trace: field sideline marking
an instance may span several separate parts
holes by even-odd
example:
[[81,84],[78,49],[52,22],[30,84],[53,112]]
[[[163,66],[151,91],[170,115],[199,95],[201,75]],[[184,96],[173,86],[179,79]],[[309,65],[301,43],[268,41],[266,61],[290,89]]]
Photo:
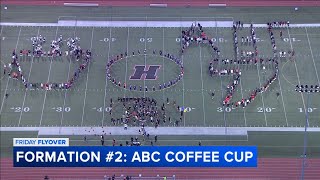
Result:
[[[137,27],[143,27],[147,24],[148,27],[155,27],[159,28],[166,27],[178,27],[180,26],[176,26],[177,22],[181,22],[181,26],[185,27],[189,27],[191,23],[195,22],[193,21],[183,21],[179,20],[177,21],[148,21],[146,24],[146,21],[77,21],[77,22],[76,26],[81,27]],[[59,20],[58,23],[27,23],[5,22],[1,22],[0,25],[3,26],[26,26],[30,27],[30,26],[63,27],[73,27],[75,23],[71,23],[75,21],[73,20]],[[320,23],[315,23],[311,24],[290,24],[290,28],[295,27],[320,27]],[[224,27],[231,28],[233,25],[233,21],[217,21],[218,28],[219,27]],[[213,26],[212,25],[212,21],[197,21],[204,27],[215,27]],[[253,24],[254,27],[261,28],[268,28],[268,24]],[[250,24],[244,24],[244,28],[248,28],[252,25]]]
[[[301,85],[300,78],[298,71],[298,70],[295,59],[292,61],[294,61],[296,72],[298,80],[299,85]],[[293,46],[291,40],[290,32],[288,27],[287,26],[287,30],[289,38],[291,49],[292,50],[293,50]],[[300,93],[302,100],[305,112],[306,115],[307,111],[303,95],[304,94]],[[307,121],[308,127],[309,125],[309,121]],[[294,88],[293,86],[292,88]]]
[[[104,99],[103,105],[102,124],[102,128],[104,125],[105,112],[106,106],[106,97],[107,93],[108,81],[107,76],[106,74],[105,86]],[[110,60],[110,56],[111,44],[112,28],[110,28],[109,31],[109,43],[107,57],[108,61]]]
[[[124,90],[122,89],[116,88],[110,89],[112,88],[101,89],[97,89],[93,88],[93,89],[88,88],[87,91],[96,92],[107,90],[110,91],[114,91],[121,92]],[[71,90],[61,90],[51,91],[54,92],[67,91],[71,91],[76,92],[85,91],[85,89],[73,89]],[[186,89],[186,91],[191,92],[199,92],[202,90],[200,89]],[[204,89],[205,92],[211,92],[212,90],[221,92],[221,89]],[[171,92],[176,91],[174,92],[181,91],[183,90],[181,89],[174,90],[172,89],[166,89],[167,92]],[[23,91],[26,89],[12,89],[10,88],[7,90],[11,91]],[[247,89],[243,91],[250,92],[254,90],[255,89]],[[285,92],[292,92],[296,90],[294,90],[282,90]],[[35,89],[35,91],[43,91],[45,90],[39,89]],[[269,92],[276,92],[276,90],[274,90],[270,89]],[[6,89],[1,89],[1,91],[4,91]],[[235,90],[238,91],[240,90]],[[11,92],[13,93],[15,92]]]
[[307,37],[310,50],[313,62],[313,64],[315,68],[317,78],[318,82],[318,85],[320,85],[320,82],[317,70],[315,63],[315,59],[314,58],[312,49],[310,41],[308,32],[306,26],[305,29]]
[[[228,127],[228,134],[225,134],[225,127],[160,127],[156,128],[152,127],[145,127],[146,131],[151,135],[213,135],[226,135],[230,136],[237,135],[246,135],[250,132],[271,132],[275,131],[280,132],[304,132],[304,127]],[[100,126],[94,127],[44,127],[0,127],[0,132],[23,131],[38,131],[38,136],[43,135],[92,135],[105,133],[108,135],[111,133],[111,135],[139,135],[138,130],[141,127],[130,127],[129,126],[127,130],[123,130],[123,127],[105,127],[101,128]],[[315,128],[311,127],[307,129],[310,132],[320,132],[320,128]],[[60,133],[60,128],[61,128],[61,133]]]
[[[197,141],[206,142],[247,142],[249,141],[247,137],[247,139],[212,139],[204,139],[198,138],[200,139],[172,139],[158,140],[158,142],[180,142],[178,141],[187,142],[199,142]],[[71,142],[86,142],[83,140],[78,139],[72,140],[72,139],[68,141]],[[92,140],[87,140],[87,142],[101,142],[101,140],[91,139]],[[127,140],[123,139],[118,139],[117,142],[124,142]],[[108,139],[104,141],[107,142],[113,142],[113,139]],[[148,142],[148,139],[144,139],[146,140],[143,142]],[[307,146],[310,147],[319,147],[317,146]],[[286,146],[280,146],[281,147],[288,147]],[[287,146],[290,147],[296,147],[294,146]],[[149,140],[152,140],[151,137]],[[260,146],[258,147],[262,147],[264,146]],[[277,146],[273,146],[276,147],[279,147]],[[270,146],[270,147],[274,147],[272,146]]]
[[[62,122],[64,118],[64,115],[66,102],[67,92],[69,91],[65,91],[64,95],[63,108],[62,112],[61,113],[60,124],[61,128],[63,123]],[[67,77],[67,81],[69,80],[70,76],[70,69],[72,60],[70,57],[69,62],[68,73]],[[75,25],[74,30],[74,34],[73,32],[74,39],[76,36],[76,29],[77,29]]]
[[[8,76],[5,90],[2,101],[0,111],[0,115],[2,113],[4,102],[6,98],[5,97],[5,96],[7,93],[8,86],[10,78],[10,76]],[[21,26],[20,28],[17,41],[15,48],[16,49],[17,49],[19,42],[22,28]]]
[[[27,93],[27,89],[25,89],[24,97],[23,100],[20,114],[18,124],[18,126],[20,126],[22,115],[25,104],[26,97]],[[29,82],[32,70],[34,60],[34,56],[32,56],[32,59],[29,71],[29,73],[28,77],[27,82]],[[38,37],[40,33],[40,29],[41,27],[38,28],[37,37]]]
[[[87,72],[86,80],[85,93],[84,98],[82,111],[81,122],[81,126],[83,126],[84,117],[85,111],[86,99],[87,95],[88,79],[89,74],[90,70],[90,64],[92,63],[92,59],[91,62],[89,62],[87,69],[88,69]],[[94,31],[94,27],[92,27],[91,40],[90,47],[90,51],[92,50],[93,42]]]

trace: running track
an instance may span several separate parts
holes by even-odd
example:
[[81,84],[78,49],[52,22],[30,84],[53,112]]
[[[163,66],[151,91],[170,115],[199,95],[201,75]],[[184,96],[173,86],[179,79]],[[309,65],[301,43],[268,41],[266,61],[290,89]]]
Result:
[[[118,178],[121,174],[133,176],[137,177],[140,173],[144,177],[156,177],[157,175],[171,177],[176,174],[176,179],[192,179],[196,180],[205,179],[258,179],[262,180],[279,179],[287,180],[300,179],[301,173],[302,159],[292,158],[260,158],[258,161],[258,168],[244,168],[240,169],[216,168],[217,169],[209,168],[14,168],[13,163],[11,158],[1,158],[0,175],[0,180],[42,180],[45,175],[47,175],[51,178],[62,178],[103,179],[104,175],[111,175],[115,174]],[[316,0],[230,0],[157,0],[143,0],[139,1],[129,0],[118,0],[104,1],[93,0],[89,3],[97,3],[104,6],[148,6],[152,3],[166,3],[170,6],[174,7],[190,5],[193,6],[208,6],[208,4],[217,4],[222,3],[228,6],[320,6],[320,1]],[[81,2],[86,3],[86,0],[66,0],[47,1],[43,0],[39,1],[15,0],[2,0],[0,4],[13,5],[63,5],[64,2]],[[315,180],[320,179],[320,158],[316,159],[307,159],[305,171],[305,180]]]

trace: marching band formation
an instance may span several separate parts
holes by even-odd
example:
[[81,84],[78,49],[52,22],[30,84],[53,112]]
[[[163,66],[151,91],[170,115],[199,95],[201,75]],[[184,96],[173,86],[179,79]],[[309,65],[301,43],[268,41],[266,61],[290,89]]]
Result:
[[[8,65],[4,67],[4,74],[8,73],[9,77],[17,80],[21,80],[26,89],[41,89],[46,90],[63,89],[67,89],[71,88],[74,83],[78,78],[81,73],[86,69],[90,62],[92,57],[91,51],[87,49],[84,53],[79,44],[80,39],[77,36],[75,39],[71,38],[67,39],[68,52],[66,50],[66,55],[72,58],[76,58],[78,62],[81,58],[82,61],[79,67],[73,74],[70,79],[66,82],[56,83],[51,82],[33,83],[29,82],[24,76],[15,50],[13,50],[12,55],[12,61]],[[20,56],[32,56],[32,58],[49,57],[58,57],[62,56],[61,46],[63,45],[62,35],[60,35],[58,39],[51,42],[51,47],[50,51],[46,52],[43,50],[42,45],[46,42],[46,38],[39,35],[39,36],[31,38],[33,46],[33,50],[20,50]]]
[[[276,79],[279,73],[278,64],[279,57],[286,57],[286,52],[279,51],[279,56],[272,29],[278,27],[289,27],[289,22],[277,22],[267,23],[274,57],[268,59],[258,58],[257,39],[252,23],[250,27],[250,36],[241,38],[241,45],[253,45],[254,51],[242,51],[239,54],[237,31],[243,28],[243,23],[238,21],[233,24],[233,34],[235,59],[219,59],[220,51],[213,41],[206,35],[200,23],[194,24],[188,29],[181,32],[182,43],[181,52],[182,55],[192,43],[201,44],[207,44],[212,48],[211,52],[216,55],[209,64],[208,73],[212,76],[224,76],[229,75],[233,77],[232,82],[226,88],[227,92],[222,104],[225,106],[231,106],[235,108],[240,107],[244,108],[254,100],[258,93],[264,93],[269,87]],[[9,76],[15,79],[21,79],[25,87],[29,89],[42,89],[46,90],[59,89],[69,89],[74,83],[80,75],[88,66],[91,60],[92,55],[90,50],[83,51],[80,45],[80,38],[76,37],[66,39],[67,48],[66,55],[77,61],[81,60],[80,66],[73,74],[67,82],[59,83],[51,83],[47,82],[41,83],[31,83],[24,77],[15,49],[12,53],[12,62],[5,66],[4,73],[8,72]],[[107,79],[117,86],[122,87],[131,91],[153,91],[160,90],[171,87],[181,80],[184,72],[183,62],[177,57],[171,54],[160,51],[153,50],[152,54],[158,56],[164,57],[174,62],[180,68],[180,72],[178,76],[172,79],[167,82],[159,83],[157,87],[153,86],[151,87],[132,84],[127,84],[116,79],[111,74],[111,67],[117,62],[130,57],[127,52],[111,57],[108,61],[106,67],[106,75]],[[240,64],[254,65],[265,70],[266,66],[270,67],[274,70],[271,76],[259,87],[252,91],[248,97],[232,102],[233,94],[240,83],[241,71],[239,67]],[[32,38],[33,50],[20,49],[20,56],[33,56],[33,58],[46,57],[58,57],[62,56],[61,46],[63,46],[63,39],[61,34],[58,39],[51,42],[50,50],[46,53],[41,46],[46,42],[46,38],[40,35]],[[132,52],[132,56],[141,55],[147,55],[147,49],[142,51],[138,50]],[[219,64],[232,65],[236,65],[232,68],[218,68]],[[294,50],[288,52],[289,55],[294,56]],[[297,91],[302,91],[300,86],[297,86]],[[314,91],[318,91],[319,86],[315,86]],[[280,36],[282,39],[282,31],[280,31]]]
[[[106,75],[107,79],[111,81],[114,85],[125,88],[126,89],[130,91],[145,91],[145,92],[149,91],[153,91],[162,90],[173,86],[179,82],[182,78],[184,73],[183,62],[177,57],[171,54],[162,52],[162,50],[156,51],[158,50],[153,50],[153,55],[164,57],[169,60],[170,60],[176,64],[180,68],[180,72],[177,77],[175,77],[167,82],[159,83],[157,87],[155,86],[150,87],[146,85],[146,86],[143,87],[140,85],[133,84],[131,83],[127,85],[126,83],[116,79],[111,75],[111,68],[115,63],[119,61],[124,60],[129,57],[127,52],[116,55],[112,57],[111,58],[107,63],[106,68]],[[132,52],[132,56],[141,55],[141,51],[137,50]],[[147,55],[147,50],[143,50],[143,55]]]
[[[253,101],[258,93],[265,92],[269,87],[271,83],[275,81],[278,75],[278,65],[277,56],[276,56],[267,60],[257,58],[258,54],[257,46],[256,44],[257,40],[255,32],[252,24],[250,30],[250,41],[248,36],[247,38],[249,42],[245,41],[246,43],[251,42],[254,48],[254,52],[242,51],[240,60],[237,57],[239,53],[238,43],[237,30],[243,27],[243,22],[237,21],[233,26],[234,51],[236,59],[225,59],[219,60],[220,51],[211,39],[207,36],[203,30],[202,26],[198,23],[197,27],[193,24],[187,31],[182,31],[182,38],[183,42],[181,52],[182,53],[189,47],[192,42],[200,43],[209,44],[212,49],[212,53],[215,53],[217,58],[214,58],[209,64],[209,72],[210,76],[219,75],[217,76],[232,75],[234,80],[227,86],[227,93],[222,103],[225,106],[231,106],[235,108],[240,107],[240,106],[244,108]],[[235,91],[240,82],[241,72],[239,67],[232,68],[228,68],[218,69],[219,61],[223,64],[237,64],[235,65],[244,64],[252,64],[257,65],[258,63],[264,67],[268,64],[272,64],[272,65],[275,70],[271,77],[260,87],[256,88],[250,95],[248,98],[244,98],[235,102],[231,102]],[[271,40],[273,39],[271,29],[270,32]],[[273,43],[275,47],[274,39]]]

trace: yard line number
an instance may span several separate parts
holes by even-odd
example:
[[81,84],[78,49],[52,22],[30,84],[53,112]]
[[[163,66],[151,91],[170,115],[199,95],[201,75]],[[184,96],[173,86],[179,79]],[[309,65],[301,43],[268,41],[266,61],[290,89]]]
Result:
[[180,112],[182,111],[185,112],[190,112],[194,109],[196,108],[186,107],[181,107],[179,108]]
[[[311,113],[318,108],[307,108],[307,110],[310,114]],[[299,112],[302,113],[304,112],[304,108],[298,108]]]
[[232,110],[232,108],[228,107],[217,107],[217,112],[231,112]]
[[150,43],[151,41],[152,43],[152,38],[148,37],[150,38],[140,38],[140,42],[145,42],[145,41]]
[[[302,41],[300,40],[295,38],[291,38],[291,41],[295,42],[298,41]],[[288,42],[290,42],[290,38],[283,38],[283,41]]]
[[[109,42],[109,38],[104,38],[103,40],[99,40],[105,42]],[[112,42],[116,41],[116,38],[112,37],[111,39],[111,43]]]
[[109,112],[112,110],[112,107],[104,107],[106,108],[102,107],[97,107],[99,108],[95,107],[91,109],[94,109],[98,112],[104,112],[102,111]]
[[[256,42],[261,42],[265,40],[258,38],[257,39],[256,37]],[[241,42],[244,43],[246,42],[244,38],[243,40],[241,37]],[[252,39],[250,38],[249,37],[248,42],[252,42]]]
[[[225,42],[228,41],[223,38],[212,38],[211,40],[214,42]],[[181,40],[181,38],[176,38],[176,42],[180,42]]]
[[259,112],[269,112],[267,113],[273,112],[271,111],[277,109],[275,108],[268,107],[262,108],[264,107],[258,107],[257,110]]
[[71,111],[71,107],[55,107],[51,108],[53,109],[57,112],[70,112]]
[[24,108],[20,107],[11,107],[10,109],[14,111],[15,112],[19,113],[20,112],[29,112],[30,110],[30,108],[28,107],[22,107]]
[[[258,107],[257,110],[257,112],[267,112],[269,113],[273,111],[274,110],[276,109],[274,108],[268,107],[264,108],[262,107]],[[217,107],[217,112],[230,112],[235,108],[228,107]]]

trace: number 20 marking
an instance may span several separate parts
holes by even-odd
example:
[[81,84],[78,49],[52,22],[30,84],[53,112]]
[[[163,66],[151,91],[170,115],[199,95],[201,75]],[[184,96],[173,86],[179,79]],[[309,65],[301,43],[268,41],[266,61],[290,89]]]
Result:
[[259,107],[257,108],[258,112],[272,112],[273,108],[274,110],[275,108],[266,107],[265,109],[265,111],[263,107]]
[[23,107],[25,108],[19,107],[12,107],[11,109],[15,112],[29,112],[30,110],[30,108],[28,107]]

